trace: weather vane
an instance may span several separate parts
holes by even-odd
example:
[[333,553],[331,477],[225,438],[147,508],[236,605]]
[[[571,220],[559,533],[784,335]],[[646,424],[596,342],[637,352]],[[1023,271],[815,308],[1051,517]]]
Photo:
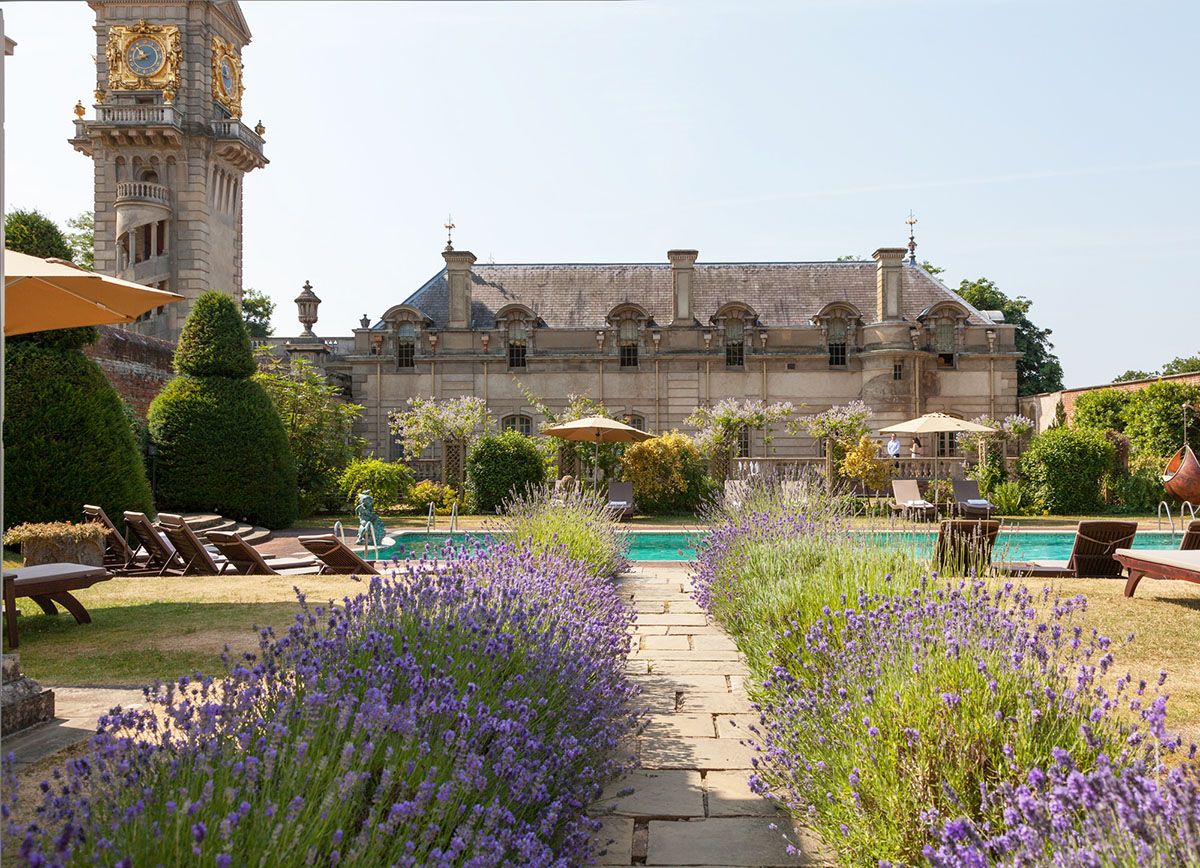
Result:
[[452,216],[448,214],[447,221],[444,225],[444,227],[447,231],[447,241],[445,249],[447,251],[453,251],[452,240],[452,232],[456,227],[452,220]]
[[910,264],[916,264],[915,252],[917,245],[915,241],[914,229],[915,225],[918,221],[911,210],[905,222],[909,227],[909,236],[908,245]]

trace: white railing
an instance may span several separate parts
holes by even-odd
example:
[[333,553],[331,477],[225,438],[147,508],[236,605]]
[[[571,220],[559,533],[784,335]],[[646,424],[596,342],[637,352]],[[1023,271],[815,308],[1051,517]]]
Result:
[[449,525],[449,531],[452,535],[455,531],[457,526],[458,510],[458,502],[456,499],[452,504]]
[[[731,478],[741,479],[760,476],[781,477],[809,474],[824,475],[826,458],[817,456],[796,457],[736,458],[733,463]],[[899,458],[892,477],[904,479],[932,479],[935,473],[935,460],[931,458]],[[964,479],[967,459],[961,457],[943,457],[936,460],[936,474],[940,479]],[[886,456],[880,455],[881,460],[888,460]]]
[[158,124],[179,126],[181,122],[180,113],[171,105],[98,105],[96,109],[96,119],[98,123],[115,124]]
[[429,504],[427,519],[426,532],[428,534],[434,529],[436,522],[436,514],[435,503],[431,501]]
[[264,146],[264,140],[253,131],[237,120],[220,120],[211,122],[214,136],[223,139],[236,139],[247,145],[256,152],[261,154]]
[[1161,531],[1162,527],[1162,517],[1165,510],[1168,521],[1170,530],[1173,537],[1175,530],[1174,520],[1172,516],[1169,504],[1165,500],[1158,503],[1156,529]]
[[164,185],[145,181],[124,181],[117,184],[117,201],[126,200],[137,200],[150,201],[170,206],[170,189]]

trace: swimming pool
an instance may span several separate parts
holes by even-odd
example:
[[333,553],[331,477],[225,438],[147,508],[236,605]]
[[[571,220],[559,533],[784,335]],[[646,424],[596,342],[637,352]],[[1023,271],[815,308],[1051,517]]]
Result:
[[[1074,537],[1074,531],[1003,531],[997,541],[995,551],[998,560],[1065,559],[1069,557]],[[633,561],[689,561],[695,558],[695,545],[704,536],[702,531],[629,531],[630,547],[628,557]],[[470,539],[486,545],[490,535],[483,533],[438,533],[407,532],[394,535],[398,544],[381,551],[380,559],[420,557],[427,545],[439,550],[450,538],[457,544]],[[936,531],[885,531],[860,534],[864,539],[876,545],[912,548],[925,557],[931,554]],[[1133,549],[1178,548],[1181,535],[1163,531],[1140,531],[1134,540]]]

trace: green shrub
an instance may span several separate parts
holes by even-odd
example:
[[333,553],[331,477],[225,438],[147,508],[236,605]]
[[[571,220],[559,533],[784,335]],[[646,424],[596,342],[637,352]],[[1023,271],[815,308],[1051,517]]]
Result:
[[627,537],[615,520],[604,499],[594,493],[578,488],[565,493],[556,493],[547,486],[529,488],[505,501],[497,530],[518,544],[528,543],[535,552],[559,551],[567,557],[585,563],[590,572],[598,576],[613,576],[626,565]]
[[1063,515],[1092,513],[1101,506],[1100,480],[1112,465],[1115,449],[1102,432],[1085,429],[1057,428],[1046,431],[1034,438],[1029,448],[1020,459],[1020,473],[1025,482],[1025,489],[1037,511]]
[[1128,472],[1120,481],[1119,498],[1124,511],[1142,513],[1154,511],[1160,502],[1167,498],[1162,479],[1162,471],[1166,463],[1166,459],[1155,455],[1142,454],[1130,460]]
[[375,458],[362,458],[352,460],[342,473],[338,482],[338,490],[343,499],[353,505],[359,493],[364,490],[370,490],[377,511],[393,510],[407,499],[413,486],[413,474],[407,466],[398,462],[390,462]]
[[451,486],[432,480],[421,480],[410,489],[405,500],[407,510],[422,515],[427,514],[429,503],[435,503],[435,513],[439,515],[448,515],[453,505],[458,499],[457,493]]
[[[1161,456],[1170,455],[1184,444],[1183,405],[1200,403],[1200,387],[1162,380],[1131,393],[1123,414],[1125,425],[1124,432],[1129,438],[1135,452]],[[1187,433],[1188,441],[1194,444],[1200,439],[1200,414],[1191,413]]]
[[546,466],[543,456],[532,438],[513,429],[499,434],[486,434],[477,439],[471,447],[467,460],[466,474],[469,497],[475,511],[491,515],[515,492],[520,492],[528,487],[541,485],[546,480]]
[[623,477],[633,484],[634,499],[640,512],[647,514],[675,514],[694,513],[710,489],[706,472],[706,464],[691,438],[677,431],[672,431],[646,441],[630,445],[625,451],[622,461]]
[[87,330],[68,330],[53,333],[55,340],[44,346],[38,339],[11,340],[5,351],[4,490],[5,522],[10,525],[32,522],[79,520],[84,503],[100,504],[120,527],[125,509],[153,513],[152,496],[140,450],[118,395],[97,364],[75,348],[65,348],[60,341],[68,337],[66,347]]
[[996,512],[1001,515],[1016,516],[1024,514],[1024,494],[1019,483],[1014,480],[1008,480],[994,484],[987,495],[996,508]]
[[1103,431],[1110,430],[1123,431],[1125,427],[1124,411],[1131,397],[1131,392],[1115,389],[1103,389],[1081,394],[1076,400],[1072,420],[1074,427]]
[[[287,435],[274,404],[262,385],[249,379],[255,368],[244,325],[231,298],[215,291],[201,295],[185,324],[174,364],[179,373],[153,401],[148,418],[151,441],[158,449],[157,465],[158,493],[161,504],[179,510],[214,511],[231,518],[281,529],[292,525],[298,514],[296,470]],[[216,358],[206,346],[210,340],[227,354]],[[196,371],[227,371],[205,375]]]

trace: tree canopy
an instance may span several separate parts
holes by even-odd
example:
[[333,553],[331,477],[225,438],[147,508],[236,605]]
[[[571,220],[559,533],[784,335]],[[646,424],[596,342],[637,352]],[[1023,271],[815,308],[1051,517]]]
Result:
[[1053,349],[1053,343],[1049,340],[1052,330],[1039,328],[1027,315],[1034,302],[1023,296],[1011,298],[997,288],[993,281],[982,277],[972,281],[962,280],[957,290],[958,294],[977,309],[1002,311],[1005,322],[1016,326],[1015,345],[1022,358],[1017,359],[1018,395],[1028,395],[1059,390],[1063,387],[1063,368]]
[[57,224],[51,219],[37,210],[15,210],[7,214],[5,221],[5,246],[14,251],[44,258],[57,258],[74,262],[72,247]]
[[76,264],[89,270],[94,270],[94,213],[90,211],[83,211],[78,216],[67,219],[67,225],[70,231],[66,233],[65,237],[73,252],[73,259]]
[[271,318],[276,308],[275,302],[265,293],[253,288],[249,288],[244,291],[242,299],[242,317],[251,338],[261,339],[270,337],[273,333]]
[[1192,356],[1180,356],[1164,364],[1160,370],[1148,372],[1134,369],[1128,370],[1116,377],[1112,382],[1117,383],[1141,379],[1148,379],[1163,376],[1200,372],[1200,352]]

